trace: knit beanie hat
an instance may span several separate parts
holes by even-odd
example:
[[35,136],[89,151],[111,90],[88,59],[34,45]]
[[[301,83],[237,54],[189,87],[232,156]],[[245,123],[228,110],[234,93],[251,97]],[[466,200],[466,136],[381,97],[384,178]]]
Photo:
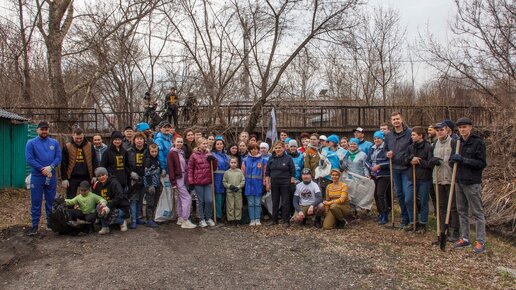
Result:
[[384,140],[385,136],[384,138],[384,133],[381,131],[377,131],[373,134],[373,138],[379,138],[383,140]]
[[289,147],[296,146],[294,147],[298,147],[298,144],[296,140],[295,139],[291,139],[288,143]]
[[333,134],[334,135],[330,135],[327,139],[328,142],[332,142],[336,144],[339,144],[339,138],[338,136]]

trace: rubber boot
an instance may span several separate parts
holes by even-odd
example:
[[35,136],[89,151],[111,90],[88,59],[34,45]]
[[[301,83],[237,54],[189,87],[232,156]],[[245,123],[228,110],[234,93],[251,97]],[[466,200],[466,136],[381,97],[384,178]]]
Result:
[[136,229],[137,227],[138,208],[138,200],[131,200],[130,204],[131,218],[130,229]]

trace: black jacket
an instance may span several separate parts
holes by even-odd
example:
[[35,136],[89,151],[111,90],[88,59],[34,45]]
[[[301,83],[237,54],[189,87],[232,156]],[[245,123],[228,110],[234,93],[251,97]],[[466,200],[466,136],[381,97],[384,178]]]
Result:
[[412,143],[411,135],[412,129],[404,126],[404,130],[400,133],[396,133],[394,130],[389,132],[385,137],[385,148],[386,152],[393,151],[393,157],[392,159],[393,169],[400,170],[405,170],[409,168],[405,161],[409,155],[408,150],[409,147]]
[[[487,166],[486,155],[486,146],[483,140],[478,135],[471,134],[467,140],[460,138],[460,147],[459,151],[463,161],[459,163],[457,169],[457,182],[463,184],[480,184],[482,181],[482,175],[483,169]],[[455,148],[453,148],[453,152],[455,153]]]
[[138,149],[134,146],[130,147],[126,154],[127,158],[127,161],[130,172],[136,172],[142,179],[144,175],[144,161],[147,155],[147,146],[145,143],[143,147],[141,150]]
[[[416,168],[416,180],[428,181],[432,180],[432,170],[434,165],[432,161],[433,159],[433,147],[428,141],[424,140],[422,142],[414,143],[408,148],[408,155],[405,160],[405,165],[412,167],[411,161],[413,157],[420,157],[421,159],[419,164],[415,166]],[[411,172],[409,179],[412,182],[413,176]]]
[[295,166],[291,157],[285,152],[279,157],[274,154],[271,156],[267,163],[265,174],[266,176],[271,178],[271,183],[278,184],[290,184],[291,178],[295,178]]
[[101,166],[107,169],[110,176],[115,176],[122,186],[122,187],[126,187],[128,184],[128,176],[130,172],[129,166],[127,160],[127,155],[125,150],[121,147],[118,151],[112,143],[102,155]]
[[111,176],[107,180],[105,184],[98,182],[95,187],[95,193],[100,196],[101,196],[108,202],[107,205],[110,209],[116,208],[125,209],[129,207],[129,203],[128,199],[124,196],[123,189],[121,185],[115,177]]

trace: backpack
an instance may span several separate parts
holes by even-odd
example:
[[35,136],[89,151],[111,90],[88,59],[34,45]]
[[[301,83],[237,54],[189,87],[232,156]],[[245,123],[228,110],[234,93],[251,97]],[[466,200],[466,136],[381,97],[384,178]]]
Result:
[[81,232],[85,231],[84,227],[75,227],[68,223],[72,221],[69,210],[63,198],[58,198],[53,202],[51,215],[50,216],[51,230],[59,234],[68,235],[77,235]]

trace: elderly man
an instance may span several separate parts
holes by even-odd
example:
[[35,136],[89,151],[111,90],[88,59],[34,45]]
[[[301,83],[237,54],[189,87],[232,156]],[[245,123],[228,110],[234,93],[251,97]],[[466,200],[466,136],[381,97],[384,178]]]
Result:
[[59,144],[55,139],[49,137],[49,126],[48,122],[42,121],[37,125],[37,132],[38,136],[28,141],[26,145],[25,152],[26,160],[31,168],[31,179],[30,183],[31,193],[31,205],[32,227],[28,234],[32,236],[38,233],[38,227],[41,215],[41,207],[44,195],[45,201],[46,216],[47,224],[49,230],[51,226],[49,217],[52,210],[52,204],[54,201],[56,193],[56,173],[55,169],[61,161],[61,152]]
[[97,166],[97,160],[96,153],[91,143],[84,138],[84,134],[82,128],[76,128],[73,133],[71,142],[66,143],[62,150],[61,176],[62,180],[62,186],[66,191],[66,197],[69,199],[75,198],[79,184],[83,181],[91,181],[94,175],[94,170]]

